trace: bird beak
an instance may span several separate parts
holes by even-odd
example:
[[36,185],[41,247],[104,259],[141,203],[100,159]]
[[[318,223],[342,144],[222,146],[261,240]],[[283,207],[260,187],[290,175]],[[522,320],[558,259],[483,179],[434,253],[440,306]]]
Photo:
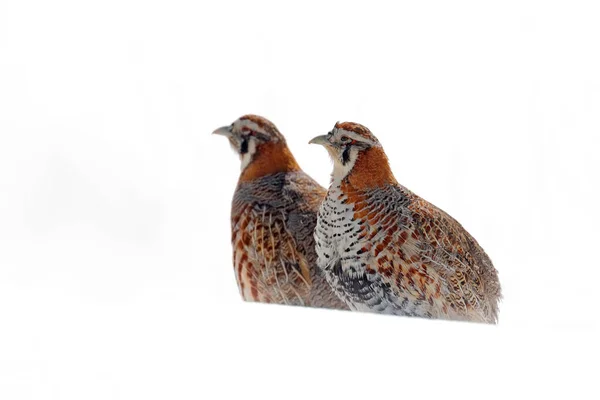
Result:
[[220,135],[230,138],[229,137],[233,136],[231,131],[230,126],[225,126],[221,127],[212,132],[213,134]]
[[327,135],[322,135],[314,138],[309,141],[309,144],[316,144],[326,146],[332,145],[331,144],[328,139]]

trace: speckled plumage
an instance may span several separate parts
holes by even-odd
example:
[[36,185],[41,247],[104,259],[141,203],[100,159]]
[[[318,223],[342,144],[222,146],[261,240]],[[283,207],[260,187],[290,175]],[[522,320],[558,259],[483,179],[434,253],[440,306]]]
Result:
[[244,300],[272,303],[344,309],[349,309],[335,294],[327,282],[322,272],[316,265],[317,256],[315,251],[314,232],[318,210],[326,191],[300,169],[288,148],[282,135],[272,123],[261,117],[251,115],[242,117],[230,127],[230,140],[242,159],[242,172],[232,201],[231,220],[234,270],[240,292]]
[[465,320],[493,323],[497,321],[500,286],[495,268],[487,255],[475,240],[456,220],[396,182],[380,144],[368,129],[358,124],[338,124],[330,134],[319,143],[327,145],[333,157],[353,149],[354,159],[347,155],[335,160],[337,169],[345,172],[334,174],[331,186],[320,209],[316,231],[318,262],[334,290],[354,310],[377,312],[400,315]]
[[234,266],[240,291],[245,300],[285,304],[340,308],[346,308],[333,292],[320,270],[316,266],[316,256],[313,232],[316,224],[316,214],[326,191],[302,171],[272,174],[249,182],[240,183],[235,193],[232,206],[232,235]]

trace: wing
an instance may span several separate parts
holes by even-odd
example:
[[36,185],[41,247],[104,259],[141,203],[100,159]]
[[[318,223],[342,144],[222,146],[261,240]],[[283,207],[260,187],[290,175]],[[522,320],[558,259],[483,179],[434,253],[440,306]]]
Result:
[[418,257],[420,262],[428,268],[436,271],[445,283],[442,293],[449,307],[460,315],[469,319],[480,320],[484,322],[495,322],[497,318],[497,304],[500,297],[500,286],[496,271],[487,255],[472,236],[454,219],[443,211],[414,194],[409,208],[412,212],[413,229],[420,245]]
[[438,318],[463,319],[485,322],[495,322],[497,315],[497,303],[500,293],[496,272],[484,251],[460,224],[446,213],[400,186],[390,186],[377,198],[366,202],[373,205],[366,216],[374,215],[380,229],[373,231],[368,225],[366,233],[370,239],[375,271],[400,299],[408,298],[415,308],[426,315]]
[[297,249],[293,238],[288,232],[285,225],[285,217],[281,211],[265,205],[248,204],[240,209],[232,219],[233,262],[241,295],[246,300],[273,303],[297,305],[307,305],[311,284],[311,277],[306,259]]

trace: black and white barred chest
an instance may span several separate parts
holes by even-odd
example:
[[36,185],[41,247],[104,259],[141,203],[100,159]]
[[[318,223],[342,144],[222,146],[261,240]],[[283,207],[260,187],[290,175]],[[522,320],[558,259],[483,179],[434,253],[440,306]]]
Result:
[[[378,278],[374,276],[367,276],[366,270],[369,254],[363,251],[364,244],[359,238],[363,221],[354,219],[354,205],[349,203],[346,195],[342,192],[339,182],[334,182],[330,188],[327,196],[320,208],[315,234],[319,268],[323,270],[328,281],[338,296],[348,304],[352,309],[366,311],[373,310],[370,305],[373,301],[380,303],[373,297],[378,295],[375,282]],[[386,311],[382,309],[378,311]]]
[[353,204],[347,204],[347,199],[340,189],[340,184],[334,183],[330,189],[320,208],[318,215],[318,220],[315,235],[317,243],[317,251],[319,258],[319,265],[324,269],[329,268],[332,261],[344,258],[344,261],[358,261],[359,257],[353,257],[352,252],[358,244],[356,240],[360,230],[360,226],[359,222],[353,219]]

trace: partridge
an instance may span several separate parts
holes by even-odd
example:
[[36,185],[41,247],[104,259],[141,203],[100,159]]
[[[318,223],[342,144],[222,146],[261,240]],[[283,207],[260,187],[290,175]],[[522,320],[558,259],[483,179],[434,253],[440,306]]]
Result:
[[451,216],[413,193],[396,181],[382,146],[370,130],[360,124],[345,122],[339,123],[326,135],[316,137],[309,142],[324,145],[334,163],[331,184],[325,199],[319,210],[315,235],[318,263],[335,292],[354,310],[400,315],[496,323],[501,290],[497,273],[490,259],[474,238]]
[[345,309],[349,308],[333,292],[322,272],[316,265],[317,258],[313,233],[315,228],[318,208],[327,191],[302,171],[288,147],[285,139],[273,123],[264,118],[254,115],[245,115],[229,125],[212,132],[227,137],[234,151],[238,153],[241,161],[241,172],[233,198],[231,213],[231,222],[234,269],[241,297],[248,301]]

